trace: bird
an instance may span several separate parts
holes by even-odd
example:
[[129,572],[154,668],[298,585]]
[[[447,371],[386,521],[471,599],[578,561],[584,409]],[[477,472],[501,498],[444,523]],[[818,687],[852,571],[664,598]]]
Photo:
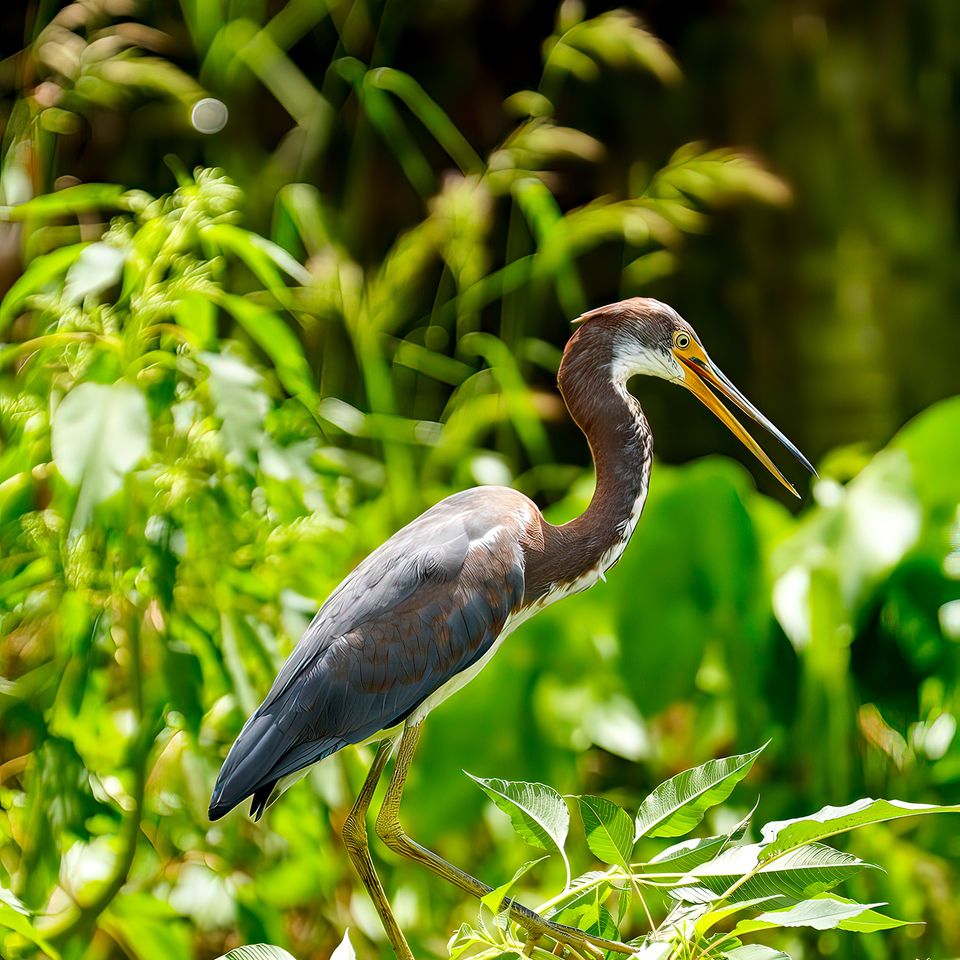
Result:
[[[401,797],[426,716],[485,668],[510,632],[550,604],[591,587],[620,559],[639,521],[649,487],[653,454],[652,429],[627,384],[636,375],[653,376],[684,387],[709,408],[793,495],[798,492],[720,398],[725,398],[764,428],[813,475],[816,469],[797,447],[742,394],[710,358],[693,327],[671,307],[654,299],[637,297],[595,308],[578,318],[563,353],[556,381],[569,414],[588,440],[596,476],[593,497],[583,514],[560,526],[548,522],[531,499],[508,486],[481,486],[455,493],[426,510],[361,561],[324,602],[278,674],[264,701],[246,722],[223,763],[211,797],[208,817],[215,821],[250,796],[255,819],[286,785],[311,765],[352,744],[379,742],[372,765],[342,831],[347,854],[375,905],[398,960],[413,960],[410,948],[395,919],[370,854],[366,817],[377,785],[393,752],[394,766],[375,825],[376,834],[397,854],[416,861],[475,897],[483,898],[492,888],[422,846],[404,832],[399,815]],[[509,897],[501,905],[534,943],[545,936],[563,949],[596,958],[605,950],[630,954],[632,947],[547,920]]]

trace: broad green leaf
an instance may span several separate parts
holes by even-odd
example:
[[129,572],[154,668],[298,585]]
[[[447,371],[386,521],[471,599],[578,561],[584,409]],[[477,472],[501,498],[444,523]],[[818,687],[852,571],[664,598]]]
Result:
[[819,930],[833,929],[843,921],[856,917],[882,904],[862,904],[830,898],[818,898],[799,903],[785,909],[766,912],[755,918],[740,921],[732,932],[737,936],[758,931],[786,927],[807,927]]
[[82,302],[86,296],[100,293],[119,282],[127,254],[124,250],[103,242],[88,244],[66,273],[62,298],[63,303],[71,306]]
[[703,886],[684,885],[670,888],[667,891],[668,896],[677,901],[686,904],[694,904],[707,905],[717,900],[719,895],[715,891]]
[[746,944],[723,952],[723,956],[731,960],[791,960],[788,955],[769,946],[757,944]]
[[[728,461],[708,459],[685,466],[681,471],[662,467],[644,509],[640,536],[634,537],[608,587],[620,649],[620,667],[627,689],[644,716],[654,716],[673,702],[687,700],[695,694],[695,678],[710,637],[725,642],[727,662],[737,663],[737,711],[748,710],[753,728],[763,727],[766,717],[761,676],[771,655],[761,627],[769,615],[756,523],[749,509],[748,478],[743,468]],[[698,536],[676,550],[676,530],[697,528]],[[667,596],[682,597],[682,602],[665,603]],[[663,638],[663,642],[650,642],[651,637]]]
[[777,896],[770,896],[755,899],[740,901],[708,909],[694,921],[693,931],[696,937],[703,937],[714,927],[723,921],[729,918],[762,905],[767,908],[779,905],[783,899]]
[[481,898],[481,904],[495,914],[499,913],[502,903],[518,880],[533,867],[547,858],[539,858],[535,860],[525,862],[514,874],[512,878],[491,891]]
[[910,925],[922,925],[922,921],[906,921],[884,915],[875,910],[868,910],[863,913],[849,919],[844,920],[837,924],[837,929],[849,932],[862,933],[880,932]]
[[[759,843],[729,849],[713,860],[690,871],[688,878],[719,895],[723,895],[735,884],[739,884],[730,897],[731,902],[775,896],[785,896],[799,901],[826,891],[860,871],[874,866],[853,856],[820,844],[811,844],[792,851],[770,863],[761,863],[759,857],[763,849]],[[753,874],[746,881],[740,882],[747,874]]]
[[710,860],[720,853],[727,844],[739,841],[744,835],[757,808],[756,803],[749,813],[726,834],[711,837],[686,840],[669,847],[648,861],[648,866],[655,864],[657,869],[653,872],[670,872],[685,873],[697,866]]
[[230,353],[216,354],[203,352],[196,355],[210,372],[209,386],[216,414],[223,422],[222,438],[226,447],[250,467],[253,462],[249,454],[259,448],[262,440],[264,420],[270,405],[268,397],[262,388],[262,378],[257,371]]
[[[873,909],[869,909],[852,918],[842,920],[838,925],[838,929],[853,932],[867,933],[893,929],[905,926],[923,926],[921,921],[907,921],[887,916]],[[831,893],[828,898],[844,903],[851,904],[855,902],[835,893]]]
[[564,847],[569,825],[569,812],[561,795],[551,787],[538,783],[480,778],[467,773],[484,791],[499,809],[508,815],[516,831],[525,841],[538,848],[559,853],[570,873]]
[[630,817],[621,807],[606,799],[593,796],[577,796],[586,835],[588,847],[594,855],[604,863],[618,865],[628,869],[634,842],[634,827]]
[[810,842],[820,840],[867,825],[913,816],[941,813],[960,813],[960,805],[941,806],[909,803],[903,801],[865,798],[843,807],[826,806],[810,816],[768,823],[762,828],[763,848],[760,859],[766,861],[786,851],[794,849]]
[[82,254],[89,244],[79,243],[66,246],[34,259],[8,290],[0,306],[0,331],[16,316],[25,299],[42,291],[55,282],[59,281]]
[[75,528],[83,528],[93,507],[119,490],[125,476],[138,462],[148,450],[151,426],[145,399],[139,390],[128,384],[120,382],[114,384],[80,383],[62,400],[53,417],[51,442],[54,461],[64,480],[81,488],[73,521]]
[[668,848],[648,861],[648,866],[657,869],[650,871],[682,874],[712,859],[719,854],[727,841],[726,835],[685,840]]
[[756,758],[764,747],[750,753],[708,762],[696,768],[684,772],[659,785],[642,803],[636,818],[636,837],[673,837],[686,835],[701,822],[706,811],[727,798],[736,784],[746,776]]
[[[218,960],[294,960],[293,956],[282,948],[265,944],[255,944],[236,948],[221,956]],[[337,957],[337,950],[341,949],[342,943],[331,956],[331,960],[349,960],[354,956],[352,952],[342,957]]]

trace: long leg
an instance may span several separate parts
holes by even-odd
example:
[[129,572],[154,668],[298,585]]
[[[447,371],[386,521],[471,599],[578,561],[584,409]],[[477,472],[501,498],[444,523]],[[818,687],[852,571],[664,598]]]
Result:
[[[399,819],[399,809],[405,783],[421,733],[420,724],[405,726],[400,742],[395,765],[381,809],[376,821],[376,832],[386,845],[399,854],[422,864],[435,873],[478,899],[490,892],[492,888],[411,839],[404,831]],[[575,928],[551,922],[511,898],[506,898],[503,905],[509,910],[510,917],[528,932],[532,940],[545,936],[562,944],[597,955],[596,947],[630,955],[636,949],[624,944],[603,939]]]
[[414,960],[411,950],[395,918],[371,858],[367,833],[366,816],[378,782],[393,747],[393,741],[388,739],[380,742],[373,762],[354,805],[344,823],[342,834],[346,849],[355,870],[365,887],[378,913],[398,960]]

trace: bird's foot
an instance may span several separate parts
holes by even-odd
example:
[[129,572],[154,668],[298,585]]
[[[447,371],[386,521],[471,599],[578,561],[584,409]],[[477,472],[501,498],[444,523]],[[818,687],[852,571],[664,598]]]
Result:
[[511,918],[528,933],[524,954],[530,956],[539,942],[545,939],[553,942],[556,946],[553,952],[561,956],[570,955],[588,960],[603,960],[606,951],[627,955],[635,953],[636,948],[624,943],[600,937],[574,927],[553,922],[526,908],[520,910],[511,910]]

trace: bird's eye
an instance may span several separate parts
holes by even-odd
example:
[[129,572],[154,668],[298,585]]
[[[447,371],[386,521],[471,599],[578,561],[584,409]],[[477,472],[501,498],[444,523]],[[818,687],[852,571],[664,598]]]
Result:
[[690,346],[690,337],[685,333],[678,333],[675,338],[675,344],[677,348],[683,350]]

